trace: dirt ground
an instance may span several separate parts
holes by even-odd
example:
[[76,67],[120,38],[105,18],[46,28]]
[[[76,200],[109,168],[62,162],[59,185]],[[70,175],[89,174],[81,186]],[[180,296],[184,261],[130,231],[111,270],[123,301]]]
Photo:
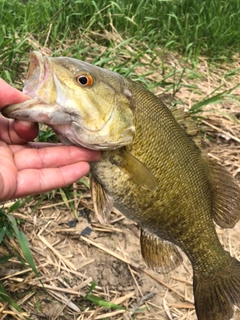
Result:
[[[187,319],[196,320],[192,290],[192,267],[185,256],[183,265],[168,274],[164,275],[159,275],[147,268],[141,256],[139,242],[139,232],[138,227],[114,210],[111,217],[111,224],[105,227],[97,224],[93,215],[86,207],[91,208],[91,200],[89,195],[84,189],[84,195],[79,204],[79,218],[77,223],[71,211],[66,209],[61,203],[53,204],[45,204],[32,215],[30,209],[28,214],[25,208],[21,209],[13,215],[20,220],[24,216],[24,233],[27,234],[40,276],[38,280],[29,269],[24,269],[19,262],[14,259],[4,270],[0,270],[0,276],[12,292],[17,292],[18,303],[26,312],[29,319],[131,319],[162,319]],[[240,223],[234,229],[224,230],[218,229],[219,236],[226,249],[230,250],[232,255],[238,257],[240,250],[239,231]],[[92,293],[108,301],[119,304],[128,310],[110,310],[94,304],[84,298],[93,280],[97,285]],[[0,319],[21,319],[20,314],[13,313],[12,315],[6,312]],[[42,287],[40,279],[44,285],[45,291]],[[81,236],[82,232],[89,235]]]
[[[139,229],[136,225],[124,217],[116,209],[112,212],[109,225],[103,226],[98,223],[94,215],[89,190],[84,184],[78,183],[73,186],[80,196],[73,198],[76,220],[72,211],[66,205],[58,191],[53,199],[47,199],[35,210],[39,197],[35,197],[24,207],[13,213],[14,218],[25,220],[20,226],[28,238],[40,277],[38,279],[27,265],[24,269],[21,263],[14,257],[0,268],[0,279],[4,284],[7,290],[14,295],[17,303],[26,313],[20,314],[6,304],[0,302],[0,319],[50,319],[73,319],[84,320],[88,319],[159,320],[197,320],[193,303],[192,282],[192,268],[186,256],[182,265],[168,274],[162,275],[156,273],[147,268],[141,256],[139,241]],[[227,101],[222,104],[207,107],[204,113],[206,117],[202,123],[208,135],[212,136],[214,141],[209,144],[209,156],[221,163],[240,181],[240,142],[239,105],[234,101]],[[239,71],[229,82],[225,75],[234,67],[230,66],[210,69],[204,59],[198,66],[198,72],[202,74],[202,78],[194,78],[194,85],[199,89],[194,91],[190,88],[183,87],[176,97],[182,101],[187,108],[202,97],[205,97],[220,84],[224,83],[225,89],[232,87],[239,82]],[[240,259],[240,223],[234,229],[224,230],[217,228],[218,234],[223,245],[235,257]],[[98,304],[90,301],[85,297],[94,281],[96,285],[91,294],[121,306],[125,309],[106,308],[102,299]],[[8,252],[8,247],[6,243],[0,250],[0,257]],[[19,248],[14,239],[10,239],[9,244],[19,252]],[[238,88],[232,93],[239,98],[240,89]],[[175,67],[183,68],[174,57]],[[235,68],[238,69],[240,60],[236,59]],[[189,84],[190,72],[184,81]],[[7,202],[6,208],[12,204]]]

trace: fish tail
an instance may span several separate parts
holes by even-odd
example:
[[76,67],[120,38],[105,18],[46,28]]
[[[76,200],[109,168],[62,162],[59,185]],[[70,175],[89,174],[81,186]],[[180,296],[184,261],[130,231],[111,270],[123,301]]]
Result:
[[195,301],[195,306],[198,320],[229,320],[233,317],[234,311],[234,307],[240,308],[240,262],[234,258],[232,258],[227,268],[222,268],[221,271],[216,274],[201,275],[195,272],[193,279],[193,285]]

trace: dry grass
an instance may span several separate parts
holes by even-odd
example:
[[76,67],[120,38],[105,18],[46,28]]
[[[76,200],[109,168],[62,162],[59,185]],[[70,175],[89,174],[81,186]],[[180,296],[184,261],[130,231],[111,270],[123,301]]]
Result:
[[[77,224],[70,228],[68,222],[74,219],[73,213],[68,209],[57,192],[53,200],[47,200],[33,212],[33,209],[38,201],[38,196],[34,197],[30,203],[12,214],[19,219],[23,219],[22,229],[28,238],[40,278],[36,278],[31,269],[22,267],[18,260],[12,259],[0,268],[0,279],[21,308],[25,310],[25,314],[19,314],[7,304],[0,303],[0,319],[23,319],[27,317],[31,319],[76,319],[80,320],[95,319],[126,319],[157,320],[162,319],[196,320],[192,290],[192,272],[190,264],[185,257],[183,265],[167,275],[159,275],[146,268],[140,255],[139,240],[139,232],[137,226],[123,217],[119,212],[113,210],[109,226],[100,226],[94,218],[89,190],[83,184],[75,184],[75,189],[83,196],[72,199],[77,215]],[[146,73],[151,66],[155,71],[148,76],[148,80],[157,81],[161,80],[162,75],[157,71],[163,58],[166,73],[174,69],[180,76],[185,69],[180,90],[176,92],[175,100],[181,101],[185,108],[190,108],[198,101],[203,99],[221,85],[221,91],[234,87],[240,80],[239,66],[240,62],[238,58],[230,65],[209,66],[205,59],[201,58],[195,70],[180,57],[170,53],[164,54],[159,51],[159,57],[154,61],[154,65],[146,64],[145,70],[136,67],[136,74]],[[205,135],[211,138],[209,145],[209,155],[227,167],[240,182],[240,141],[239,106],[234,100],[225,103],[206,106],[202,114]],[[225,247],[236,257],[240,257],[239,224],[232,230],[218,230],[219,236]],[[93,280],[98,284],[92,294],[122,306],[128,310],[112,310],[90,303],[85,297]],[[13,247],[21,255],[18,244],[13,240],[6,240],[0,250],[1,255],[11,252]],[[157,95],[166,94],[165,90],[161,88],[154,88]],[[88,227],[91,232],[89,236],[80,235]],[[236,97],[240,97],[240,88],[236,88],[233,92]],[[44,53],[51,54],[49,49],[38,47]],[[125,51],[133,54],[133,50],[129,44]],[[148,62],[152,59],[146,54],[142,59]],[[235,68],[237,72],[231,76],[226,75]],[[34,39],[29,38],[36,48],[38,46]],[[99,47],[99,51],[108,50],[103,47]],[[123,40],[115,38],[116,44]],[[167,80],[177,81],[172,77]]]
[[[156,274],[144,266],[140,253],[137,228],[133,223],[122,217],[115,209],[112,214],[111,225],[104,227],[99,225],[92,219],[90,225],[86,218],[79,217],[77,225],[73,228],[69,228],[67,224],[72,218],[72,213],[61,204],[45,203],[32,215],[31,207],[22,209],[14,213],[15,218],[20,219],[24,218],[23,231],[28,237],[40,277],[36,278],[30,268],[23,269],[19,261],[13,259],[0,271],[1,282],[2,280],[10,293],[18,292],[18,298],[17,302],[26,312],[25,316],[35,319],[131,319],[134,315],[138,319],[165,319],[165,310],[186,309],[190,311],[194,311],[191,292],[191,276],[190,265],[181,267],[174,277],[170,275],[165,276]],[[107,300],[120,305],[129,311],[119,310],[111,311],[90,303],[84,298],[93,279],[98,283],[93,293]],[[21,320],[21,316],[6,305],[1,305],[0,314],[0,320],[10,316]],[[77,210],[92,207],[88,192],[86,189]],[[87,226],[93,231],[89,237],[79,235]],[[13,246],[19,251],[17,244],[12,239],[10,243],[5,243],[6,247]],[[167,304],[168,295],[172,296],[171,303]],[[159,296],[165,303],[159,304]]]

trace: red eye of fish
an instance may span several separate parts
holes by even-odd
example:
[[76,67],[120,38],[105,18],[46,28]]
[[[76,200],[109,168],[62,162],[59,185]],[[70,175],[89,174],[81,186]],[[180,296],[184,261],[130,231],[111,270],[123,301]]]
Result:
[[88,87],[92,85],[93,81],[93,79],[91,75],[89,74],[81,74],[76,76],[76,80],[78,83],[79,84],[84,87]]

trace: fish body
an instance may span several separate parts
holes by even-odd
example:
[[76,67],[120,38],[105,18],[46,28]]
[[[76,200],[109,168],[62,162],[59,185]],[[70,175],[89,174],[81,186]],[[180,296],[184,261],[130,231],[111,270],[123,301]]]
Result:
[[9,117],[45,123],[52,127],[63,143],[84,146],[91,149],[102,150],[102,156],[99,161],[91,164],[92,181],[91,186],[95,210],[101,222],[105,222],[113,205],[127,217],[137,223],[141,229],[141,248],[143,257],[147,264],[156,271],[167,272],[173,269],[181,263],[182,259],[177,247],[181,248],[187,255],[193,267],[193,283],[196,311],[199,320],[230,320],[236,307],[240,307],[240,263],[224,250],[218,239],[213,220],[222,227],[233,227],[240,217],[240,193],[238,185],[224,168],[208,159],[183,128],[177,115],[177,111],[173,112],[156,96],[138,84],[118,74],[75,59],[65,57],[55,58],[47,58],[36,52],[32,54],[28,79],[23,90],[34,99],[3,109],[3,114]]

